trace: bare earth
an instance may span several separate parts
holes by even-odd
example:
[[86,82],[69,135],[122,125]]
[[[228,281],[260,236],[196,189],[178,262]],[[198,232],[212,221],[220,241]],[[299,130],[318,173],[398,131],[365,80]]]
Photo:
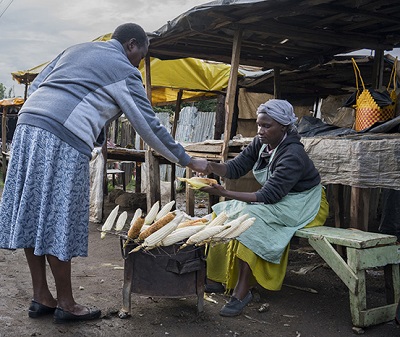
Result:
[[[319,337],[339,337],[354,336],[349,307],[348,290],[332,270],[302,241],[292,244],[287,274],[282,291],[272,292],[256,287],[253,302],[246,308],[241,316],[234,318],[226,318],[219,316],[218,311],[229,297],[222,295],[210,295],[212,301],[204,300],[204,313],[197,314],[196,297],[178,299],[160,298],[153,298],[132,294],[132,316],[127,319],[120,319],[117,314],[122,305],[123,263],[118,236],[108,235],[101,241],[99,230],[101,224],[91,223],[90,227],[89,248],[89,257],[73,259],[73,286],[76,299],[79,303],[97,306],[102,309],[102,318],[95,321],[64,324],[54,324],[51,316],[35,319],[28,318],[27,311],[31,298],[31,283],[29,271],[22,250],[14,251],[0,250],[0,337],[17,336],[125,336],[189,336],[194,337],[207,335],[220,336]],[[383,304],[385,296],[382,270],[371,270],[367,277],[369,305]],[[400,328],[392,321],[387,323],[357,331],[371,337],[391,337],[400,336]],[[105,203],[105,217],[114,208],[115,204]],[[178,208],[184,210],[183,193],[179,197]],[[270,310],[260,313],[258,308],[267,303]],[[298,274],[305,267],[314,267],[304,274]],[[55,288],[52,278],[48,277],[51,289]],[[128,210],[131,219],[134,210]]]

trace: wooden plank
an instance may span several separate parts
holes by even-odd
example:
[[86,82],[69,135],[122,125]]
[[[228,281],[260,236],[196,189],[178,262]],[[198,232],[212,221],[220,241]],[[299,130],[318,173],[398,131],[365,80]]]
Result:
[[235,30],[233,43],[232,50],[232,54],[230,74],[228,85],[226,98],[225,103],[225,118],[224,137],[224,141],[221,154],[224,161],[227,159],[228,151],[228,144],[230,139],[231,133],[231,129],[232,121],[234,110],[236,94],[238,70],[240,61],[240,56],[242,37],[242,29]]
[[368,231],[369,213],[369,203],[370,189],[364,188],[352,187],[351,192],[351,210],[350,219],[351,227],[353,227],[361,230]]
[[354,326],[363,327],[367,327],[375,325],[386,322],[392,321],[395,316],[396,312],[397,304],[391,304],[383,306],[366,310],[359,311],[359,318],[356,325],[353,321]]
[[[190,215],[190,216],[194,216],[194,190],[190,188],[189,187],[187,183],[186,182],[186,187],[185,191],[186,195],[186,213]],[[186,170],[186,178],[191,178],[193,174],[192,170],[191,169],[187,167]]]
[[349,288],[350,292],[355,293],[358,291],[358,279],[357,275],[353,272],[343,259],[336,251],[332,246],[324,237],[320,236],[313,236],[308,239],[310,244],[325,261],[345,284]]
[[382,245],[393,244],[397,241],[397,237],[395,236],[383,234],[366,232],[358,230],[337,228],[325,226],[319,226],[321,227],[308,228],[304,228],[296,231],[295,235],[299,237],[305,238],[309,238],[313,236],[322,236],[326,238],[330,243],[342,245],[347,247],[358,248],[363,248],[374,247],[378,245]]
[[350,267],[354,270],[362,270],[370,268],[379,267],[385,266],[389,264],[400,264],[400,254],[399,249],[397,245],[393,244],[393,245],[382,246],[365,249],[357,249],[349,248],[347,252],[352,251],[352,260],[348,262]]
[[157,201],[161,201],[160,184],[160,175],[159,162],[157,158],[153,155],[150,149],[146,151],[146,162],[147,188],[146,193],[147,209],[150,210],[153,204]]
[[220,144],[208,144],[195,143],[191,144],[184,146],[185,150],[190,151],[197,152],[216,153],[220,154],[222,149],[222,143]]

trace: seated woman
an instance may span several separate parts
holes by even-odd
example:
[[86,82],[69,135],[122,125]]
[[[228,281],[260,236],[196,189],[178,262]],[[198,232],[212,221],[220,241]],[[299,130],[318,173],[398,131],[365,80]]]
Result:
[[322,226],[327,218],[329,208],[320,180],[319,173],[305,151],[294,124],[296,120],[292,105],[285,100],[271,99],[258,107],[257,116],[258,133],[251,143],[234,159],[223,163],[209,162],[207,172],[231,179],[237,179],[252,170],[255,178],[262,186],[257,192],[239,192],[227,190],[220,185],[202,188],[205,192],[230,199],[212,206],[216,215],[224,211],[228,214],[230,221],[245,213],[257,219],[252,226],[229,244],[222,244],[210,247],[207,262],[207,277],[209,281],[220,282],[228,289],[233,289],[230,301],[220,311],[221,316],[235,316],[240,314],[245,306],[252,300],[251,287],[256,283],[269,290],[280,290],[285,275],[288,259],[289,243],[296,230],[308,226]]

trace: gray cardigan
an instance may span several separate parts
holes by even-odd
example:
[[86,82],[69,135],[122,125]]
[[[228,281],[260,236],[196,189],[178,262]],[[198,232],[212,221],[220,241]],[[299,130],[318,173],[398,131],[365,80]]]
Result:
[[[320,183],[320,176],[312,161],[308,156],[304,149],[303,145],[300,141],[300,137],[297,131],[291,131],[283,142],[280,144],[272,161],[270,167],[272,174],[266,183],[256,192],[257,202],[270,203],[276,203],[289,193],[301,192],[312,188]],[[237,179],[250,171],[258,160],[259,152],[263,144],[256,136],[251,143],[235,158],[227,162],[227,172],[225,177],[231,179]],[[257,169],[261,169],[265,167],[269,160],[269,155],[264,151],[264,157],[259,164]]]
[[143,85],[140,71],[130,63],[122,46],[117,40],[113,39],[106,42],[89,42],[73,46],[65,50],[42,71],[31,85],[30,95],[20,111],[18,120],[18,124],[28,124],[48,130],[81,152],[90,157],[93,147],[104,142],[104,127],[111,121],[118,118],[123,112],[134,128],[147,144],[170,161],[185,166],[189,163],[190,157],[181,145],[175,142],[166,129],[161,125],[148,100]]

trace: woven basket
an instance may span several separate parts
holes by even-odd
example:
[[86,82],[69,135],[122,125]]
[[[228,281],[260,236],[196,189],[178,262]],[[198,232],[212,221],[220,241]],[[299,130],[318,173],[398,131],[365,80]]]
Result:
[[[355,107],[356,112],[355,125],[355,130],[360,131],[365,129],[380,121],[386,121],[394,117],[396,104],[396,72],[397,58],[395,59],[389,83],[386,89],[393,103],[385,106],[379,106],[375,100],[371,93],[371,89],[366,89],[359,69],[354,59],[352,59],[356,78],[357,95]],[[360,94],[358,80],[360,80],[362,86],[362,90]]]

